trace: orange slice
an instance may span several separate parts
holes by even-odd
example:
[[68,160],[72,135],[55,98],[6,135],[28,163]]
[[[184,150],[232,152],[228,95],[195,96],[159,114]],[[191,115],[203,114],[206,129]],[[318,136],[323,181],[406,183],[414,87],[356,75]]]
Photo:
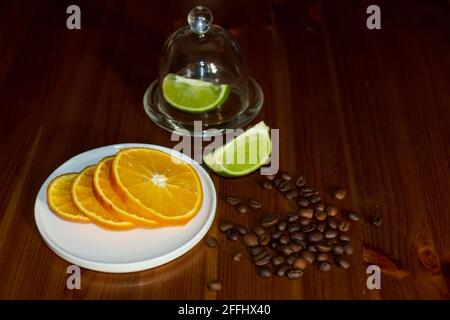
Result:
[[72,188],[72,197],[76,205],[80,210],[84,214],[94,222],[104,227],[112,229],[129,229],[135,226],[134,224],[119,218],[115,213],[104,208],[95,196],[93,189],[93,174],[96,166],[90,166],[81,171],[74,181]]
[[197,214],[202,204],[203,194],[200,178],[192,166],[187,163],[177,159],[162,151],[144,148],[121,149],[114,158],[112,168],[112,176],[114,183],[126,199],[135,206],[138,214],[150,219],[158,220],[163,224],[184,224]]
[[94,191],[98,197],[97,197],[105,207],[109,208],[121,218],[132,222],[138,225],[149,227],[154,227],[159,224],[155,221],[139,215],[135,214],[131,204],[127,204],[123,198],[115,191],[115,188],[110,178],[112,164],[113,162],[113,157],[107,157],[98,163],[94,171],[93,180]]
[[47,200],[49,208],[57,215],[64,219],[75,222],[86,223],[91,222],[89,218],[82,213],[76,206],[72,199],[71,192],[72,186],[75,179],[78,174],[76,173],[71,173],[67,174],[61,175],[52,180],[47,189]]

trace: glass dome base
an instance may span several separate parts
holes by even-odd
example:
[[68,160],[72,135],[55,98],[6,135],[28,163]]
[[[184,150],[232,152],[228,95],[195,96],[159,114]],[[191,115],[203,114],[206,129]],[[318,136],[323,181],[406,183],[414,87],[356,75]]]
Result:
[[[263,93],[260,86],[253,78],[249,77],[248,105],[242,106],[241,110],[227,121],[217,122],[213,123],[209,122],[207,114],[200,116],[196,120],[202,121],[202,126],[200,130],[194,127],[193,119],[183,119],[183,115],[177,116],[170,115],[164,111],[167,105],[160,91],[160,86],[158,80],[153,81],[147,89],[143,98],[144,110],[152,121],[160,127],[171,132],[175,132],[180,135],[187,135],[187,133],[195,137],[209,137],[224,134],[226,129],[234,129],[242,127],[254,119],[258,114],[262,107],[264,99]],[[191,117],[194,115],[188,115]]]

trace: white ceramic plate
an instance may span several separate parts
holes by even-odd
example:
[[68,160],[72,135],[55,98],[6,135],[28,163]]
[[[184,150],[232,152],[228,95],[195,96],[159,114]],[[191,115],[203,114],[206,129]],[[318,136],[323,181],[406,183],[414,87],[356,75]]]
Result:
[[[208,174],[198,163],[194,163],[192,159],[171,149],[159,146],[146,144],[119,144],[94,149],[78,155],[65,162],[48,177],[40,189],[35,202],[35,220],[40,233],[47,245],[59,256],[69,262],[85,268],[98,271],[119,273],[140,271],[158,266],[173,260],[187,252],[201,240],[209,229],[214,219],[216,208],[216,194],[214,185]],[[77,172],[89,165],[94,164],[105,157],[113,155],[123,147],[144,147],[164,151],[180,159],[191,163],[199,175],[202,184],[204,196],[202,206],[198,214],[186,226],[166,227],[155,229],[134,229],[126,231],[112,231],[106,230],[93,224],[82,224],[65,221],[51,212],[47,204],[46,192],[49,182],[55,177],[64,173]]]

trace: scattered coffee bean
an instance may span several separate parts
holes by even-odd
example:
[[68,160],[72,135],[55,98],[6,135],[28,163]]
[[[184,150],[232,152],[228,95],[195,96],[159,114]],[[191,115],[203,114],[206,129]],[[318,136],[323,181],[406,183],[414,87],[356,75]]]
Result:
[[231,228],[226,231],[226,235],[227,239],[234,242],[238,240],[239,239],[239,235],[238,231],[234,228]]
[[278,268],[276,273],[277,275],[277,276],[281,277],[285,276],[286,272],[291,268],[288,265],[284,264],[282,265]]
[[233,257],[233,262],[237,262],[236,263],[241,261],[243,256],[242,253],[238,252],[234,254]]
[[359,214],[350,211],[350,212],[347,213],[347,218],[352,221],[357,222],[361,219]]
[[349,242],[348,242],[344,244],[344,251],[345,255],[350,256],[353,254],[354,250],[352,244]]
[[212,280],[208,282],[207,286],[209,290],[214,291],[220,291],[222,289],[222,285],[220,281],[216,280]]
[[321,261],[323,262],[319,262],[318,267],[319,270],[323,272],[327,272],[331,271],[332,267],[332,264],[330,262],[326,261]]
[[325,261],[332,262],[333,257],[332,256],[330,253],[319,253],[318,255],[317,253],[316,260],[317,262],[321,262]]
[[300,257],[298,258],[296,258],[293,263],[294,268],[301,269],[305,269],[307,265],[307,261],[304,259]]
[[339,222],[338,229],[343,232],[345,232],[349,230],[350,228],[350,224],[348,220],[341,220],[343,221]]
[[265,180],[264,179],[261,183],[261,186],[266,190],[271,190],[273,188],[271,183],[269,181]]
[[314,205],[314,209],[320,211],[324,211],[325,209],[325,204],[322,202],[320,202]]
[[303,178],[305,177],[301,177],[301,176],[297,178],[295,182],[295,184],[297,187],[301,187],[305,186],[306,182],[307,181]]
[[314,231],[316,228],[316,224],[313,222],[310,223],[310,224],[306,226],[301,229],[303,232],[308,233]]
[[298,197],[298,191],[294,189],[294,190],[287,191],[284,196],[288,200],[292,200]]
[[335,217],[332,216],[327,218],[327,223],[330,228],[335,229],[338,227],[338,222]]
[[293,264],[296,259],[296,257],[291,255],[292,256],[287,257],[286,259],[286,263],[289,265],[293,265]]
[[207,246],[211,248],[216,247],[218,243],[216,238],[212,236],[211,236],[207,238],[206,242]]
[[328,216],[333,217],[337,215],[338,213],[338,211],[336,207],[334,206],[328,206],[325,208],[325,212],[326,212]]
[[297,214],[293,213],[289,213],[286,217],[286,220],[289,222],[296,222],[294,221],[298,220],[299,216]]
[[287,226],[287,222],[285,220],[281,220],[278,224],[277,226],[278,230],[283,231],[285,230]]
[[344,246],[340,244],[337,244],[333,246],[333,253],[336,255],[342,255],[344,252]]
[[219,229],[221,232],[225,232],[229,229],[234,227],[233,223],[226,221],[219,223]]
[[342,188],[339,188],[334,191],[333,196],[335,199],[340,200],[344,199],[346,195],[346,190]]
[[292,177],[289,173],[285,172],[281,172],[280,174],[280,178],[285,181],[289,181],[293,178]]
[[337,230],[333,229],[329,229],[325,231],[324,234],[325,239],[334,239],[338,237],[339,233]]
[[346,259],[342,257],[338,257],[336,260],[336,265],[344,269],[348,269],[350,267],[350,263]]
[[306,188],[301,188],[299,191],[299,195],[302,197],[306,197],[304,198],[310,197],[314,195],[318,195],[319,193],[317,189],[309,187],[304,187]]
[[315,216],[318,221],[325,221],[327,217],[327,213],[323,211],[320,210],[316,210],[315,212]]
[[373,225],[378,227],[382,225],[383,221],[381,218],[382,217],[376,216],[374,216],[371,221]]
[[255,226],[253,229],[253,233],[257,235],[258,237],[262,237],[267,231],[263,227],[259,226]]
[[258,270],[258,275],[263,278],[270,278],[272,276],[272,272],[269,268],[265,267],[259,267]]
[[270,261],[272,257],[268,249],[263,249],[262,251],[257,254],[253,256],[253,263],[258,266],[262,266],[265,265],[270,262]]
[[295,242],[302,241],[302,242],[305,241],[306,237],[304,233],[299,231],[295,231],[297,232],[294,232],[290,234],[291,240]]
[[285,257],[283,256],[278,255],[278,256],[273,257],[271,262],[273,266],[278,266],[284,263],[285,261]]
[[294,189],[294,185],[291,183],[287,181],[283,181],[283,183],[282,181],[278,187],[278,189],[282,192],[286,192],[290,190],[293,190]]
[[312,219],[314,215],[314,213],[313,209],[309,208],[301,208],[298,212],[298,216],[302,218]]
[[273,180],[273,185],[277,188],[278,188],[282,181],[280,178],[277,178]]
[[258,245],[258,241],[259,241],[258,237],[253,233],[247,232],[249,233],[244,234],[242,238],[243,243],[247,246],[250,247],[254,247]]
[[297,204],[301,207],[306,207],[310,204],[309,203],[308,199],[304,197],[301,197],[297,199]]
[[262,203],[259,201],[255,200],[251,200],[248,202],[248,206],[252,209],[254,210],[258,210],[262,208]]
[[345,233],[341,233],[339,236],[339,240],[343,242],[347,242],[351,241],[351,237],[347,234]]
[[260,236],[259,243],[259,244],[263,246],[267,246],[270,242],[271,240],[271,236],[268,232],[266,233],[261,237]]
[[318,252],[325,253],[330,252],[333,248],[333,246],[328,243],[324,241],[321,241],[317,243],[316,242],[315,246]]
[[264,250],[262,247],[253,247],[252,249],[251,247],[250,253],[253,257],[254,256],[258,254]]
[[299,221],[299,223],[301,227],[305,227],[307,226],[311,223],[311,219],[305,218],[300,218]]
[[286,231],[289,233],[295,232],[300,230],[300,226],[299,223],[295,222],[293,223],[289,223],[286,228]]
[[302,269],[293,269],[295,270],[291,270],[287,271],[286,275],[288,279],[294,280],[298,279],[302,277],[304,272]]
[[260,224],[262,226],[266,228],[270,228],[274,226],[278,223],[279,219],[279,218],[277,215],[273,214],[268,214],[261,219]]
[[308,241],[313,242],[318,242],[323,240],[323,234],[321,232],[317,231],[313,231],[308,234]]
[[263,175],[263,176],[266,180],[273,181],[274,180],[276,176],[274,175]]
[[248,208],[247,205],[240,203],[236,205],[236,209],[238,213],[243,214],[247,213],[248,212]]
[[245,226],[241,225],[237,225],[236,228],[238,232],[242,235],[246,234],[248,231],[248,230]]
[[312,264],[314,262],[315,258],[315,254],[307,250],[305,250],[300,252],[300,257],[304,259],[308,264]]
[[231,205],[234,206],[240,203],[241,201],[241,200],[237,198],[232,196],[228,196],[226,199],[226,202]]
[[321,197],[318,195],[314,195],[308,198],[310,203],[315,204],[319,202],[320,200],[321,202]]

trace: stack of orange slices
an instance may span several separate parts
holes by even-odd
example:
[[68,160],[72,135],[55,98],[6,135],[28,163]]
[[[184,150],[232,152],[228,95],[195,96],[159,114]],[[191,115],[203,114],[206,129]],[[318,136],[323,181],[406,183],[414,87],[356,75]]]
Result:
[[84,223],[92,222],[109,229],[122,230],[138,227],[148,227],[152,228],[170,225],[184,225],[198,213],[202,203],[203,195],[200,178],[194,168],[189,164],[161,151],[147,148],[127,148],[119,151],[116,155],[102,159],[95,165],[87,167],[79,173],[70,173],[59,176],[52,180],[47,189],[47,198],[50,209],[57,215],[64,219],[75,222]]

